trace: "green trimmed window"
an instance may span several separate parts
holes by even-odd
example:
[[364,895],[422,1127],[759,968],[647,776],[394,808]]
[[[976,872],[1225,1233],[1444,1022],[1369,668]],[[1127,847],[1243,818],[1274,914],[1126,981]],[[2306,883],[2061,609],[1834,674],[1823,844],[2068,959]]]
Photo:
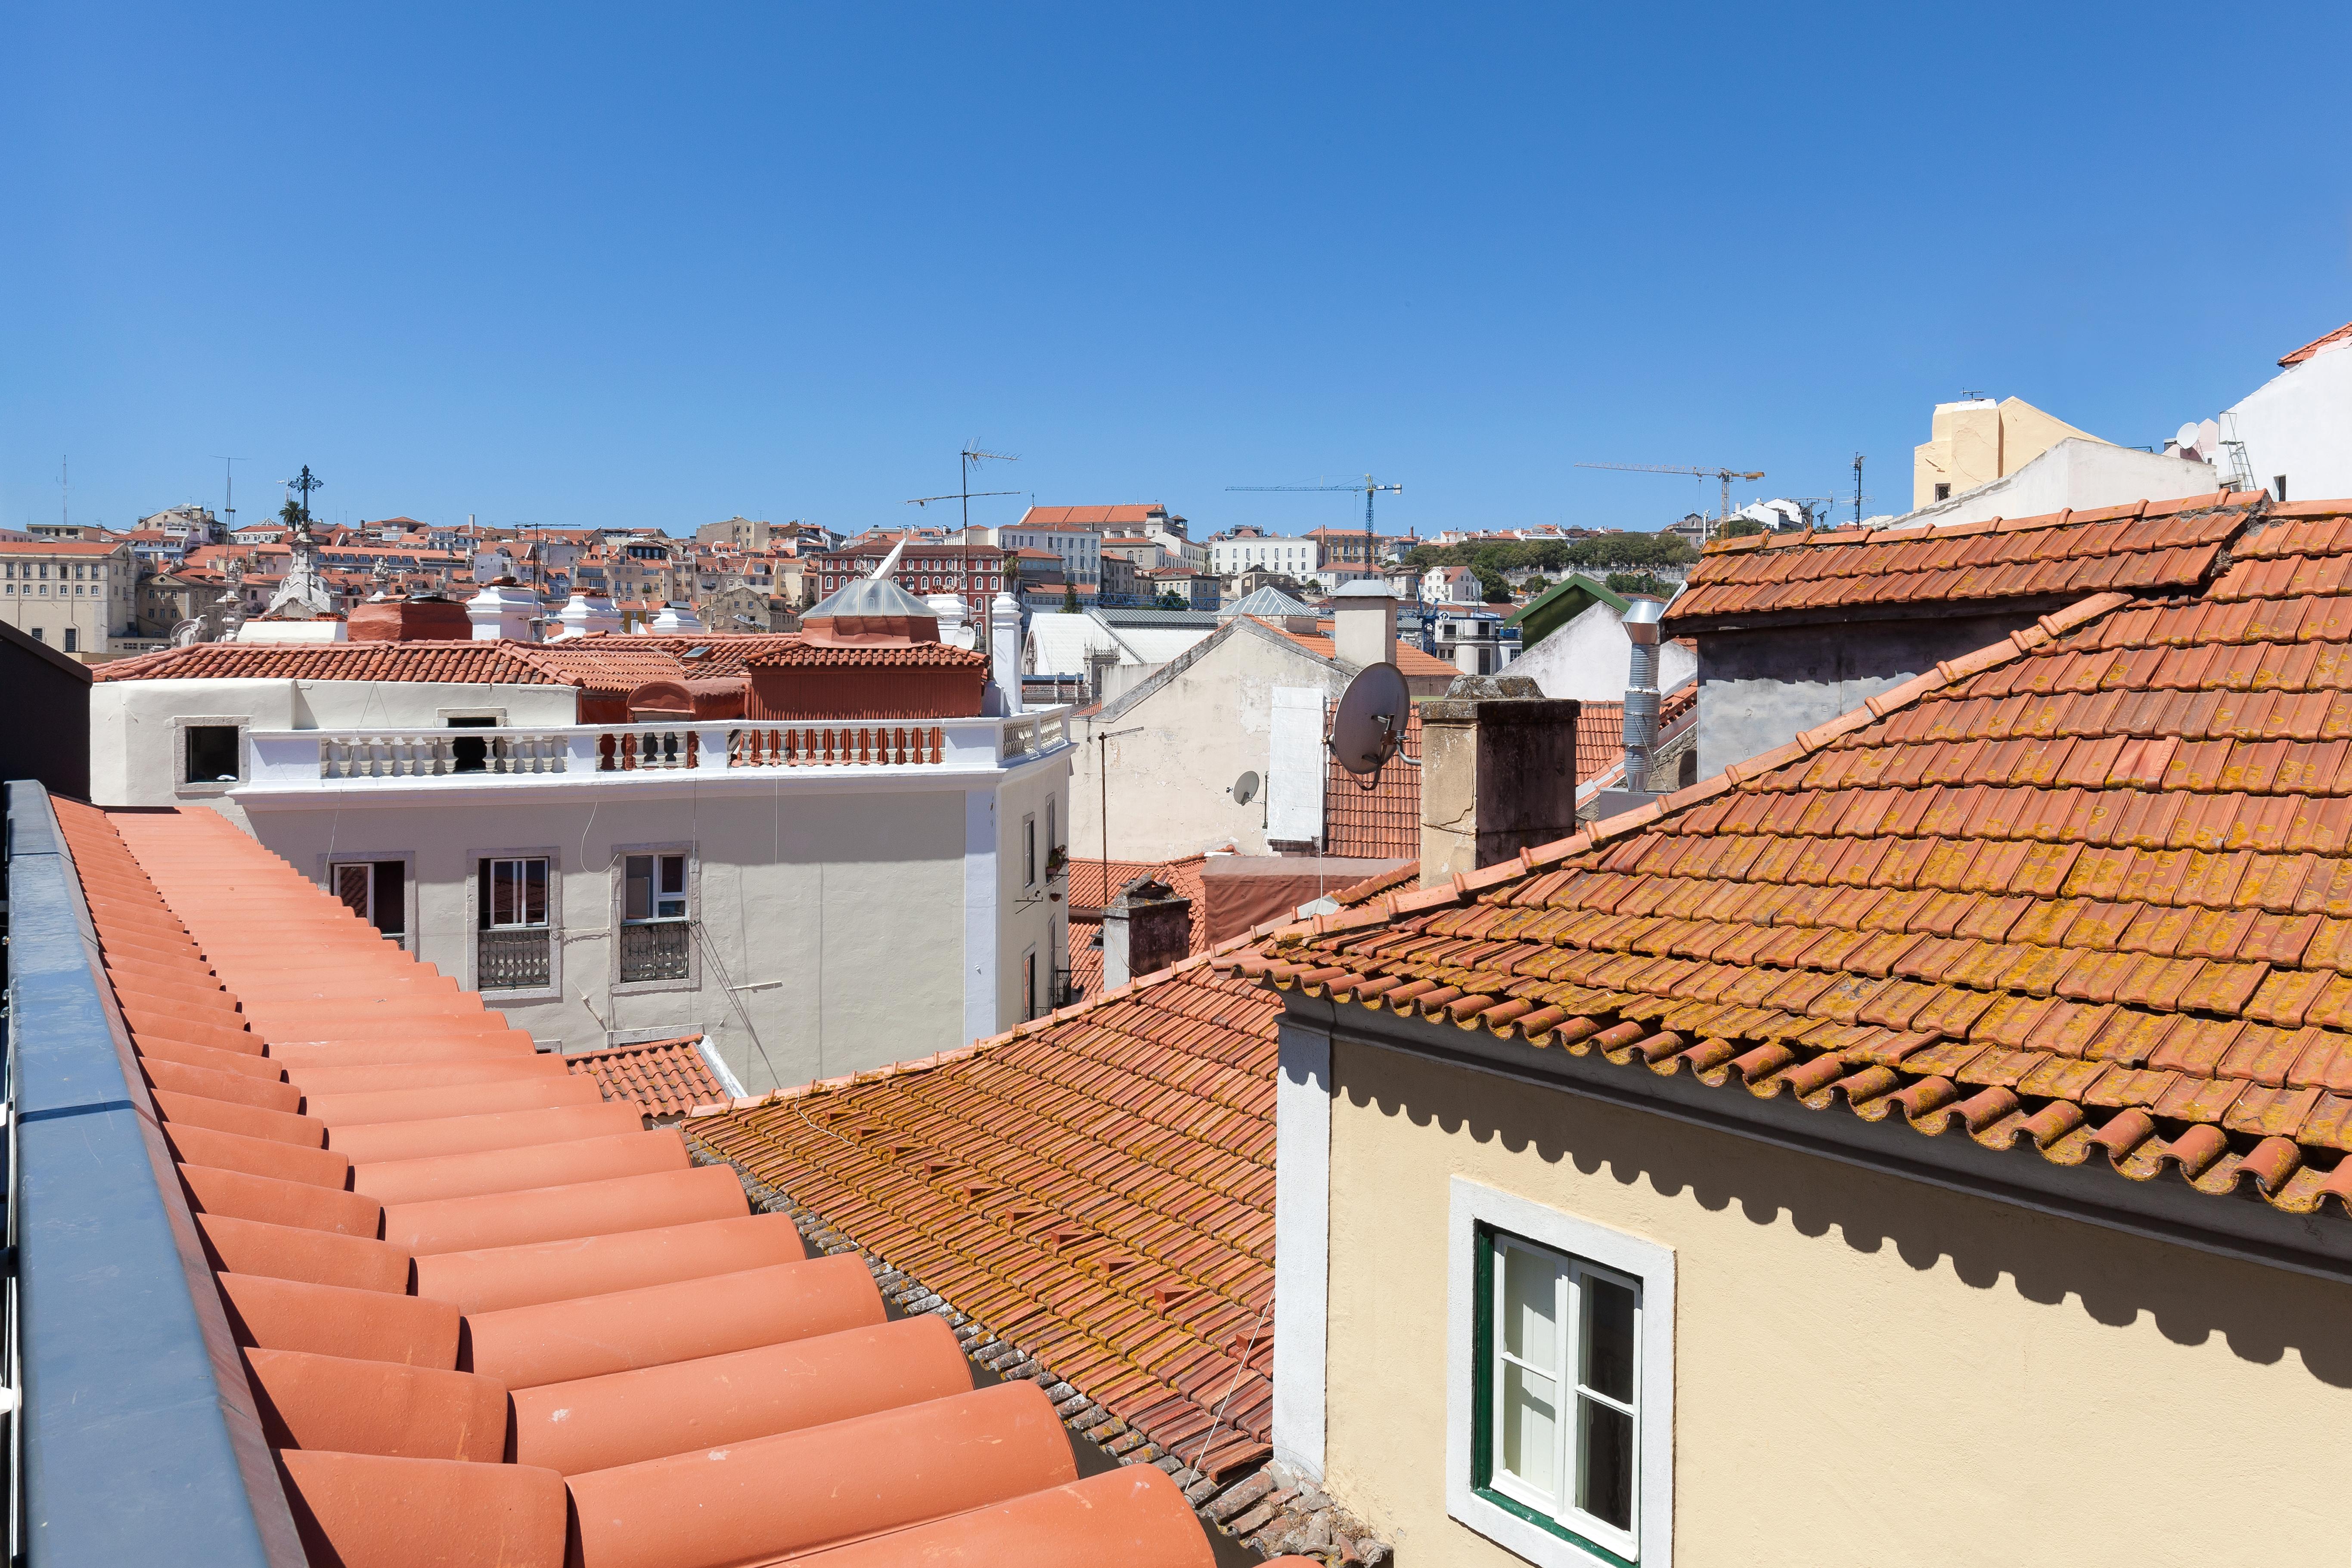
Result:
[[1479,1497],[1615,1564],[1639,1563],[1643,1288],[1639,1279],[1482,1224],[1477,1229],[1472,1485]]

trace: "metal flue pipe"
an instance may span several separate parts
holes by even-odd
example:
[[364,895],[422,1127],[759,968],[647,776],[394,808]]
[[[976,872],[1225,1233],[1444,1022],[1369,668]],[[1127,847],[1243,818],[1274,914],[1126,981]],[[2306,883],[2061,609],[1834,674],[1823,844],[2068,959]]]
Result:
[[1628,685],[1624,698],[1623,749],[1626,756],[1622,788],[1629,790],[1649,789],[1658,728],[1661,697],[1657,687],[1659,622],[1665,606],[1654,599],[1634,598],[1622,619],[1631,642]]

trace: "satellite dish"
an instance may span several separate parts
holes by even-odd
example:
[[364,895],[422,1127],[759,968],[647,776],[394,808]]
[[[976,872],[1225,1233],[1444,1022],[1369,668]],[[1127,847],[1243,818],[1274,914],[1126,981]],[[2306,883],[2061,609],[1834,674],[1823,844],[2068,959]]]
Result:
[[2184,423],[2176,434],[2175,444],[2183,451],[2197,447],[2201,434],[2200,425],[2194,422]]
[[1230,788],[1229,792],[1237,805],[1246,805],[1254,800],[1261,785],[1260,776],[1255,771],[1244,771]]
[[1375,774],[1400,749],[1410,710],[1410,693],[1404,677],[1394,664],[1381,663],[1366,666],[1350,683],[1336,711],[1328,745],[1343,768],[1359,775]]

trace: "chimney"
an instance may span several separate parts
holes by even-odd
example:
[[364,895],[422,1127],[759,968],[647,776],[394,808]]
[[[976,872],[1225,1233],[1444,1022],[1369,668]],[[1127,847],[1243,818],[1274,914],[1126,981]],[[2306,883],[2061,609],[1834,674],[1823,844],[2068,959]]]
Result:
[[1396,662],[1397,602],[1384,582],[1373,578],[1347,582],[1333,594],[1334,651],[1339,661],[1360,667],[1374,664]]
[[1016,716],[1023,712],[1021,669],[1022,628],[1019,602],[1008,592],[1000,591],[990,605],[991,677],[1001,692],[1001,715]]
[[1127,984],[1129,980],[1164,968],[1190,956],[1190,902],[1164,883],[1147,876],[1129,881],[1102,912],[1103,988],[1107,990]]
[[1659,623],[1665,606],[1655,599],[1635,598],[1631,601],[1622,621],[1631,643],[1628,684],[1623,704],[1624,773],[1622,787],[1624,791],[1650,790],[1661,701],[1657,685]]
[[1525,676],[1457,676],[1444,698],[1423,706],[1421,883],[1427,887],[1511,857],[1521,850],[1564,838],[1575,832],[1577,701],[1545,698],[1536,682]]

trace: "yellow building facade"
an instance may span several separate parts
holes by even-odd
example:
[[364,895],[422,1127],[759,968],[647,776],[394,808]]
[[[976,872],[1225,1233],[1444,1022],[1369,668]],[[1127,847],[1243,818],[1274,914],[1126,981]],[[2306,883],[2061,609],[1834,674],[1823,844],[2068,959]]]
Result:
[[2072,426],[2016,397],[2002,400],[1977,399],[1935,405],[1929,441],[1915,448],[1913,510],[1925,507],[2011,474],[2061,441],[2074,438],[2108,444],[2102,439]]

